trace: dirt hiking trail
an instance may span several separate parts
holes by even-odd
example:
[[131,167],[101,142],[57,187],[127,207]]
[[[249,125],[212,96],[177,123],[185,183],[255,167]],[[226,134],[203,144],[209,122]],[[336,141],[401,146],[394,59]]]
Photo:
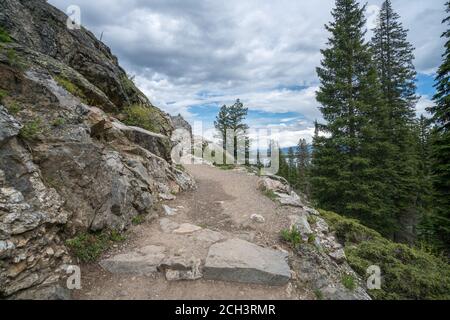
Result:
[[[106,252],[97,263],[82,266],[82,289],[74,293],[74,299],[116,299],[128,300],[137,299],[218,300],[225,299],[240,300],[315,299],[348,300],[370,299],[363,286],[363,282],[348,265],[343,247],[337,240],[336,235],[317,210],[310,207],[279,177],[259,177],[243,168],[225,170],[205,165],[190,165],[185,168],[197,181],[197,190],[168,197],[143,224],[131,227],[127,234],[127,240]],[[300,245],[295,247],[281,240],[280,232],[295,227],[300,238]],[[354,279],[356,285],[350,288],[343,283],[343,277]]]

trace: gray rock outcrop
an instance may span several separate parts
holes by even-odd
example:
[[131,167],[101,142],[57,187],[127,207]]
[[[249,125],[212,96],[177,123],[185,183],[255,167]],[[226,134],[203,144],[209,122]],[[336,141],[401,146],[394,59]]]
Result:
[[[288,183],[281,178],[273,176],[259,178],[258,187],[263,191],[271,190],[277,197],[276,201],[282,204],[285,199],[290,199],[289,203],[284,202],[289,208],[289,213],[295,213],[288,216],[290,223],[290,229],[294,228],[300,235],[303,241],[295,250],[295,257],[292,258],[292,268],[296,273],[296,277],[303,285],[321,293],[324,299],[337,300],[371,300],[364,288],[363,281],[351,268],[347,262],[345,252],[342,245],[338,241],[336,236],[329,227],[326,221],[321,217],[319,212],[302,201],[300,197],[289,187]],[[348,276],[353,278],[356,284],[353,290],[344,287],[342,280],[342,276]]]
[[[160,199],[196,187],[192,177],[172,165],[170,154],[172,144],[169,138],[174,129],[169,116],[151,104],[126,74],[108,48],[86,29],[70,30],[66,27],[67,16],[43,0],[5,0],[0,2],[0,25],[11,37],[12,41],[0,45],[0,89],[2,93],[0,104],[0,297],[11,297],[44,296],[46,292],[52,297],[61,296],[58,285],[64,277],[64,266],[73,262],[64,241],[82,232],[110,229],[121,231],[129,227],[133,218],[138,215],[157,215],[152,209]],[[124,124],[127,108],[133,105],[143,106],[148,111],[153,132]]]

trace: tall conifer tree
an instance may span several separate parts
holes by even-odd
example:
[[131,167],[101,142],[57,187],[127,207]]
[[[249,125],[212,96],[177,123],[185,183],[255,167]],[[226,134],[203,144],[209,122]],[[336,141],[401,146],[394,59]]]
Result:
[[311,158],[309,147],[305,139],[300,139],[298,143],[297,165],[298,173],[297,184],[297,188],[308,197],[310,196],[309,173]]
[[446,5],[447,18],[443,21],[447,26],[447,30],[442,36],[445,40],[445,51],[443,55],[443,62],[437,73],[435,87],[437,91],[434,97],[435,106],[428,109],[432,114],[432,119],[434,126],[432,134],[432,160],[433,182],[435,193],[435,203],[436,209],[433,218],[433,231],[435,242],[441,249],[445,249],[450,253],[450,27],[450,0]]
[[413,52],[414,48],[407,40],[407,31],[403,27],[400,21],[400,16],[394,11],[390,0],[385,0],[382,5],[372,43],[373,56],[375,61],[388,114],[387,122],[378,128],[379,132],[385,135],[387,143],[384,154],[386,187],[390,188],[386,194],[391,195],[390,199],[385,199],[395,214],[397,229],[394,235],[397,240],[412,242],[415,237],[415,227],[419,218],[418,214],[419,174],[419,163],[415,124],[415,106],[417,101],[416,90],[416,73],[413,63],[414,57]]
[[[250,142],[247,138],[248,125],[244,123],[246,117],[248,112],[248,108],[245,108],[241,101],[238,98],[232,106],[223,105],[216,117],[214,124],[218,132],[218,137],[222,142],[223,149],[226,150],[228,145],[232,146],[234,154],[233,154],[235,161],[238,157],[238,153],[242,153],[246,159],[245,153]],[[228,137],[226,132],[231,130],[232,136]],[[223,159],[223,163],[226,164],[226,156],[224,153]],[[239,148],[240,144],[244,146],[244,148]],[[227,139],[232,139],[232,141],[227,141]]]
[[316,134],[314,141],[314,149],[312,173],[313,192],[314,197],[321,207],[359,218],[369,226],[390,225],[382,220],[387,218],[379,215],[382,201],[376,195],[377,174],[376,164],[371,157],[380,153],[379,145],[373,134],[383,111],[383,105],[380,101],[380,89],[375,68],[373,64],[369,46],[364,39],[366,31],[364,13],[366,7],[360,7],[356,0],[337,0],[335,8],[332,13],[334,20],[325,27],[331,33],[327,49],[322,50],[323,58],[321,65],[317,70],[321,85],[316,98],[322,105],[320,109],[327,124],[317,125],[317,130],[324,134]]

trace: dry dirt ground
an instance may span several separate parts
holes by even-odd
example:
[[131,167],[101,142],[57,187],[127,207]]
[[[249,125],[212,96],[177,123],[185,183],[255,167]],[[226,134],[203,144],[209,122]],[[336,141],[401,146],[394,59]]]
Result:
[[[239,238],[266,247],[270,247],[289,251],[289,248],[280,243],[279,235],[281,230],[289,226],[289,211],[294,209],[279,206],[257,189],[258,178],[241,171],[225,170],[203,165],[193,165],[186,168],[196,179],[199,188],[195,191],[181,194],[175,200],[162,203],[178,210],[175,216],[166,217],[162,208],[158,212],[159,218],[134,227],[127,233],[127,241],[106,253],[103,258],[107,258],[120,253],[126,253],[148,245],[163,245],[176,254],[190,254],[206,257],[209,245],[198,236],[164,233],[160,225],[160,219],[167,218],[180,224],[188,223],[219,232],[227,238]],[[158,272],[150,276],[136,276],[120,274],[112,274],[104,270],[97,264],[82,266],[82,289],[74,293],[74,299],[248,299],[304,299],[313,298],[310,292],[299,287],[294,278],[284,287],[275,287],[203,280],[187,281],[167,281],[163,273]],[[265,219],[265,223],[257,223],[250,219],[252,214],[262,215]]]

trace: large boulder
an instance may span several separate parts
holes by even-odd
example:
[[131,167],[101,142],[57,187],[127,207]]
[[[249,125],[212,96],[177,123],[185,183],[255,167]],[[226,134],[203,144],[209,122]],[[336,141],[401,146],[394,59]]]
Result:
[[283,193],[275,192],[275,194],[278,198],[277,199],[279,203],[283,206],[289,206],[303,208],[303,205],[301,200],[299,196],[293,191],[291,193],[287,194]]
[[261,284],[273,286],[279,286],[287,284],[290,279],[291,275],[290,269],[287,263],[287,254],[280,251],[264,248],[240,239],[232,239],[224,242],[215,244],[211,246],[204,266],[204,279],[248,283]]
[[283,193],[289,194],[291,191],[290,187],[289,187],[288,183],[284,183],[283,181],[278,179],[274,179],[273,177],[263,177],[258,180],[257,184],[259,189],[263,191],[267,191]]

